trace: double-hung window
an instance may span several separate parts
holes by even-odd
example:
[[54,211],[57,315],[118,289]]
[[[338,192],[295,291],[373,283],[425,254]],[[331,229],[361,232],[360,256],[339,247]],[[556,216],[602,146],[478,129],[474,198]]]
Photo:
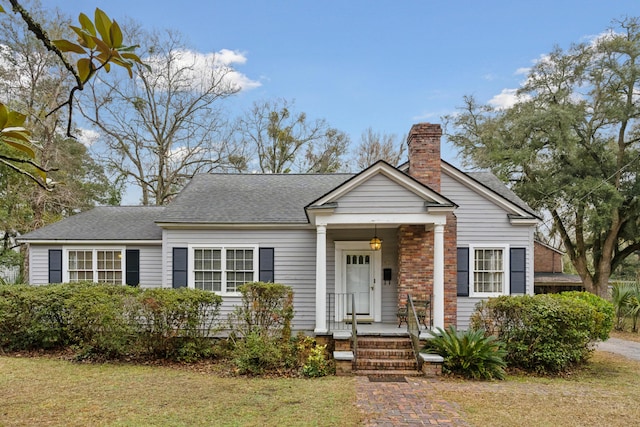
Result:
[[485,297],[486,296],[496,296],[508,293],[508,276],[506,273],[506,266],[508,266],[508,252],[505,247],[472,247],[470,250],[470,265],[472,269],[471,280],[471,296]]
[[239,292],[239,287],[245,283],[255,281],[257,277],[257,247],[194,247],[190,258],[193,260],[192,277],[190,281],[195,288],[222,293],[234,293]]
[[66,251],[67,282],[92,281],[102,283],[123,284],[123,251],[120,249],[71,249]]

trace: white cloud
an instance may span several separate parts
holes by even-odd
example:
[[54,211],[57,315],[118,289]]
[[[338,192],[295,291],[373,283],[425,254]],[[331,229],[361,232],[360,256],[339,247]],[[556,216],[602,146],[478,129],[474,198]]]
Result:
[[503,89],[500,94],[496,95],[488,101],[489,105],[490,105],[499,110],[506,109],[511,107],[517,103],[528,99],[531,97],[528,95],[518,95],[518,89]]
[[76,135],[75,135],[78,141],[87,147],[90,147],[98,141],[101,135],[95,130],[81,128],[77,130]]
[[520,67],[522,68],[518,68],[515,72],[514,75],[526,75],[530,72],[531,68],[529,67]]
[[[244,64],[247,60],[246,56],[241,52],[223,49],[218,52],[204,53],[185,49],[173,51],[173,55],[171,59],[172,75],[179,75],[179,81],[186,86],[180,89],[200,90],[208,87],[217,80],[221,80],[221,83],[240,90],[249,90],[261,86],[260,82],[251,79],[233,68],[237,64]],[[158,56],[152,56],[143,60],[153,68],[161,68],[166,64],[166,58]],[[173,79],[172,84],[174,84],[177,79]]]

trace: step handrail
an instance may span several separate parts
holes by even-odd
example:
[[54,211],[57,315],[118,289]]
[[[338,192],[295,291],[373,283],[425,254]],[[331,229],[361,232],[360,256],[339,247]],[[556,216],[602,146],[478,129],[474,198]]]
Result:
[[422,369],[422,360],[419,356],[420,348],[420,325],[414,303],[412,298],[410,294],[407,294],[407,331],[411,339],[412,347],[419,371]]

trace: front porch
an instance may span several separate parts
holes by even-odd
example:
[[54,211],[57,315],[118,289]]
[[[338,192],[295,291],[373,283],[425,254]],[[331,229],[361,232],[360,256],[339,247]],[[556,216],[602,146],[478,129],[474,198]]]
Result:
[[337,375],[402,376],[416,376],[421,375],[434,376],[441,375],[443,359],[440,355],[420,353],[421,348],[432,336],[424,326],[420,328],[418,337],[412,335],[408,326],[398,327],[397,323],[373,323],[369,324],[343,324],[344,329],[334,331],[323,336],[316,336],[322,341],[326,342],[333,351]]

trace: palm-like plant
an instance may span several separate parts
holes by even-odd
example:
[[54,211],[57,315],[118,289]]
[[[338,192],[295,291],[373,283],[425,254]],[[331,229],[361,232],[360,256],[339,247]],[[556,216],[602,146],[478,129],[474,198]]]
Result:
[[443,368],[449,372],[461,375],[467,378],[480,379],[504,379],[506,363],[504,359],[507,353],[502,342],[498,341],[494,336],[486,336],[482,330],[471,330],[459,333],[453,325],[445,330],[438,328],[436,332],[429,332],[435,337],[428,341],[424,349],[441,355],[444,359]]
[[[615,283],[612,287],[612,301],[615,311],[615,330],[623,330],[626,317],[631,314],[632,309],[630,308],[634,306],[633,302],[634,296],[636,300],[636,306],[638,306],[638,297],[640,293],[640,287],[637,282],[633,284],[627,283]],[[638,313],[635,316],[636,321],[640,313],[640,307],[637,308]],[[635,329],[635,322],[634,323],[634,331]]]

